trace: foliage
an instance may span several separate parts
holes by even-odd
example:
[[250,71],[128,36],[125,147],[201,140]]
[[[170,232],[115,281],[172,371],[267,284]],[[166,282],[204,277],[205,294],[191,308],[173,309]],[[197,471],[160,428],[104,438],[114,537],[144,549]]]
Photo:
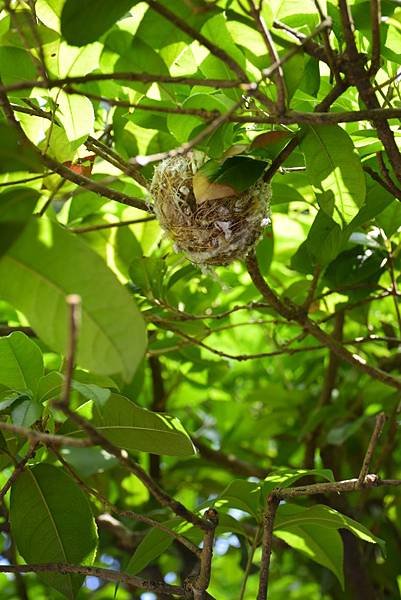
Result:
[[[270,599],[399,599],[401,586],[399,492],[401,461],[397,430],[400,407],[401,332],[400,293],[401,160],[398,121],[401,115],[399,80],[400,8],[388,0],[267,1],[233,0],[0,0],[0,468],[1,528],[0,595],[2,599],[148,599],[173,597],[263,600],[268,590]],[[187,154],[207,158],[193,178],[194,202],[218,202],[242,194],[262,180],[272,188],[269,222],[253,253],[228,265],[202,269],[179,253],[155,220],[150,191],[154,168],[161,160]],[[230,235],[230,222],[219,221],[223,238]]]

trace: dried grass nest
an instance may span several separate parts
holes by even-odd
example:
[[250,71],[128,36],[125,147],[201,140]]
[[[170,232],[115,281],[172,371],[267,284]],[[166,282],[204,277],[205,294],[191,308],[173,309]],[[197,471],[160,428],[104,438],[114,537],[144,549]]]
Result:
[[154,202],[154,211],[161,226],[175,245],[175,250],[184,252],[191,262],[201,265],[226,265],[239,258],[244,258],[256,244],[261,235],[263,229],[269,222],[268,216],[271,193],[270,185],[260,180],[249,189],[241,194],[197,203],[193,189],[192,179],[200,165],[193,155],[186,155],[166,159],[156,166],[150,189]]

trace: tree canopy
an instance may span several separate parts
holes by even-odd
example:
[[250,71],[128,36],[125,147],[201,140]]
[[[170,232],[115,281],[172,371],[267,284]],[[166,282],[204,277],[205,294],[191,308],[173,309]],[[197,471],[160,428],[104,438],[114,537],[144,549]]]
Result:
[[125,599],[270,600],[381,600],[401,597],[400,456],[398,430],[401,383],[400,238],[401,218],[400,85],[401,7],[389,0],[0,0],[0,595],[3,600]]

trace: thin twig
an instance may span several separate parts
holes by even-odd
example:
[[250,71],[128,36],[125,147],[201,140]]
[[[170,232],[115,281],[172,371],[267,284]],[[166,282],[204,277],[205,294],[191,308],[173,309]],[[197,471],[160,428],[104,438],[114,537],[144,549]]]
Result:
[[262,551],[259,585],[257,600],[266,600],[268,591],[270,563],[272,549],[273,533],[275,517],[280,500],[274,493],[271,493],[266,500],[266,506],[263,517]]
[[66,181],[65,179],[61,179],[55,186],[49,195],[49,196],[41,208],[37,213],[40,217],[44,215],[46,215],[45,214],[52,203],[52,202],[64,185],[65,185]]
[[370,177],[385,189],[392,195],[396,198],[401,200],[401,191],[395,186],[393,182],[390,186],[388,182],[384,179],[374,170],[367,165],[363,165],[363,170],[370,175]]
[[117,228],[132,225],[143,223],[156,220],[154,216],[145,217],[144,218],[121,221],[110,223],[104,223],[78,227],[68,228],[68,230],[74,233],[81,234],[101,230],[113,228]]
[[[270,112],[274,112],[274,106],[273,102],[256,88],[254,83],[250,82],[245,71],[237,61],[223,49],[207,38],[200,32],[164,5],[154,0],[144,0],[153,10],[161,15],[176,27],[190,36],[191,40],[196,40],[203,46],[209,50],[209,52],[218,58],[226,65],[230,68],[240,81],[247,83],[257,99],[268,108]],[[275,67],[272,72],[274,72],[278,67]]]
[[192,441],[199,451],[201,456],[205,459],[237,475],[244,477],[256,477],[263,479],[267,476],[268,470],[252,463],[246,462],[240,459],[232,454],[211,448],[198,438],[194,439],[193,437]]
[[186,521],[202,529],[209,529],[210,525],[208,521],[187,509],[184,505],[167,494],[146,472],[126,451],[119,448],[112,443],[92,426],[90,422],[77,413],[73,411],[67,406],[63,404],[56,404],[55,406],[60,408],[68,418],[83,430],[95,445],[99,445],[106,451],[117,459],[130,472],[140,479],[157,501],[163,506],[169,508],[178,516],[182,518]]
[[23,437],[33,442],[39,442],[47,446],[61,446],[82,448],[92,446],[94,445],[90,439],[86,438],[75,438],[67,436],[42,432],[25,427],[19,426],[13,424],[0,421],[0,430],[13,433]]
[[[330,349],[328,363],[325,372],[323,386],[317,403],[316,412],[320,411],[331,402],[333,391],[335,389],[340,362],[339,357]],[[320,422],[312,431],[310,431],[306,438],[304,465],[306,469],[314,469],[316,449],[322,427]],[[342,310],[336,313],[334,329],[332,334],[334,338],[343,344],[343,333],[345,318],[345,312]]]
[[38,62],[30,52],[30,43],[27,37],[24,27],[21,27],[20,20],[15,10],[11,5],[11,0],[5,0],[5,7],[10,17],[13,28],[17,31],[23,45],[27,51],[27,54],[31,60],[36,71],[37,71],[39,78],[43,78],[45,82],[48,79],[44,61],[42,63],[42,57],[44,60],[43,49],[38,37],[37,29],[30,22],[30,18],[26,19],[27,15],[28,14],[19,12],[19,15],[24,15],[25,21],[29,21],[28,25],[35,39],[36,44],[37,44],[40,56],[40,60]]
[[370,439],[369,443],[363,462],[360,473],[358,479],[358,484],[362,485],[368,475],[369,469],[374,452],[386,420],[386,416],[384,413],[380,413],[376,418],[375,428]]
[[203,543],[200,560],[200,569],[199,574],[192,586],[193,586],[193,594],[194,600],[206,600],[206,591],[210,583],[211,569],[213,554],[213,547],[215,532],[218,522],[218,514],[215,508],[209,508],[203,516],[211,522],[211,528],[204,533]]
[[401,198],[401,191],[396,185],[393,181],[384,160],[383,153],[377,151],[376,156],[378,162],[381,175],[383,179],[387,185],[389,190],[392,190],[392,194],[397,198]]
[[[337,82],[341,81],[341,76],[336,64],[336,58],[335,53],[331,46],[330,41],[330,37],[327,28],[324,28],[322,32],[324,46],[327,58],[327,61],[330,67],[331,73],[335,80]],[[322,22],[327,18],[324,14],[320,4],[319,0],[314,0],[314,3],[319,15],[321,22]]]
[[293,303],[288,299],[281,300],[268,285],[260,272],[255,256],[250,254],[246,261],[249,273],[253,282],[262,295],[271,305],[274,310],[290,321],[296,321],[310,334],[323,344],[333,351],[338,357],[351,365],[357,370],[398,390],[401,390],[401,380],[392,376],[385,372],[368,364],[365,360],[358,355],[352,353],[331,336],[324,331],[313,321],[308,317],[303,309]]
[[113,73],[89,73],[84,75],[50,79],[47,81],[42,80],[21,81],[7,85],[0,85],[0,91],[4,93],[40,88],[49,89],[60,88],[74,84],[83,84],[91,82],[106,81],[122,81],[147,83],[180,84],[195,86],[200,85],[220,89],[231,89],[236,88],[247,90],[250,85],[247,78],[229,80],[221,79],[204,79],[199,77],[173,76],[156,74],[128,72],[117,72]]
[[184,597],[186,593],[182,587],[168,585],[163,582],[148,580],[119,571],[111,570],[98,567],[85,566],[62,563],[44,563],[42,564],[26,564],[22,565],[16,564],[4,565],[0,565],[0,573],[48,573],[52,572],[60,574],[78,574],[90,577],[90,576],[97,577],[104,581],[110,581],[122,583],[152,592],[168,594],[175,596]]
[[25,455],[15,466],[13,471],[11,475],[0,490],[0,503],[3,501],[4,497],[13,484],[17,479],[24,469],[29,460],[34,457],[39,444],[37,440],[36,442],[31,443],[31,446]]
[[267,27],[260,10],[254,4],[253,0],[248,0],[250,8],[250,12],[256,23],[258,29],[263,39],[272,62],[279,65],[273,76],[277,91],[277,111],[279,115],[284,114],[286,109],[287,93],[285,82],[284,73],[281,62],[273,41],[271,34]]
[[256,550],[256,548],[259,542],[259,538],[262,530],[262,526],[258,526],[256,529],[251,548],[248,554],[247,563],[246,565],[242,582],[239,600],[244,600],[245,596],[246,588],[252,565],[253,558]]
[[356,478],[340,481],[319,483],[302,486],[297,486],[286,488],[282,488],[275,490],[275,494],[282,500],[286,500],[292,498],[304,496],[309,496],[323,494],[334,494],[358,491],[375,487],[396,487],[401,486],[401,480],[380,479],[376,474],[368,474],[362,482]]
[[371,52],[371,62],[370,66],[369,73],[372,76],[376,74],[380,67],[381,59],[381,37],[380,33],[381,15],[381,0],[371,0],[370,4],[371,24],[372,35]]
[[40,152],[26,135],[19,122],[15,117],[12,107],[7,96],[0,86],[0,105],[3,109],[8,122],[17,132],[22,143],[31,149],[37,156],[40,161],[47,167],[73,183],[99,194],[110,199],[139,209],[147,212],[151,212],[151,208],[141,199],[128,196],[98,183],[86,177],[75,172],[46,154]]
[[282,30],[294,37],[298,41],[303,44],[305,51],[311,56],[318,60],[328,64],[328,59],[327,54],[325,48],[313,40],[314,39],[307,40],[305,34],[302,33],[291,27],[285,23],[280,21],[277,19],[273,21],[273,27],[276,29]]
[[116,507],[100,492],[90,487],[76,472],[55,447],[52,447],[52,450],[59,460],[84,491],[91,495],[102,503],[105,508],[111,512],[121,517],[143,523],[149,526],[160,530],[166,533],[183,545],[192,553],[197,557],[200,558],[202,552],[195,545],[180,534],[173,530],[172,530],[162,523],[144,515],[135,512],[131,510],[124,510]]
[[[346,42],[346,56],[347,60],[343,61],[342,66],[349,82],[357,87],[360,96],[368,109],[379,109],[380,105],[375,92],[372,87],[369,72],[366,70],[364,58],[358,51],[354,36],[354,26],[350,9],[346,0],[338,0],[339,10],[344,38]],[[397,179],[401,183],[401,154],[395,140],[394,134],[386,120],[379,118],[373,120],[379,138],[382,142]]]
[[307,36],[302,40],[300,44],[295,46],[286,54],[267,68],[262,71],[264,77],[271,77],[281,66],[287,62],[308,44],[311,40],[322,32],[326,29],[331,28],[332,24],[332,21],[330,17],[326,17],[314,30],[311,34]]
[[139,155],[129,160],[130,164],[135,165],[144,166],[153,162],[160,161],[165,159],[179,156],[187,154],[188,152],[216,130],[227,121],[230,116],[244,103],[244,99],[240,98],[226,113],[221,114],[215,118],[197,135],[194,138],[178,147],[168,151],[145,156]]
[[66,356],[66,364],[64,381],[61,395],[59,403],[65,405],[69,404],[72,382],[78,337],[78,333],[80,322],[81,300],[80,296],[74,294],[66,296],[66,301],[68,308],[68,344]]

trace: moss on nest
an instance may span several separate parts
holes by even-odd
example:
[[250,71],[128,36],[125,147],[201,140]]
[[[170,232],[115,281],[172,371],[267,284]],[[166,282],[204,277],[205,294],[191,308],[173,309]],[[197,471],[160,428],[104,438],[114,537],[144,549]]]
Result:
[[165,159],[155,169],[150,191],[154,200],[154,208],[157,219],[178,250],[184,252],[192,262],[202,265],[227,265],[235,259],[245,257],[255,245],[260,236],[268,214],[271,189],[269,185],[260,180],[245,192],[219,199],[208,200],[197,204],[193,190],[192,179],[200,165],[193,155],[188,155]]

